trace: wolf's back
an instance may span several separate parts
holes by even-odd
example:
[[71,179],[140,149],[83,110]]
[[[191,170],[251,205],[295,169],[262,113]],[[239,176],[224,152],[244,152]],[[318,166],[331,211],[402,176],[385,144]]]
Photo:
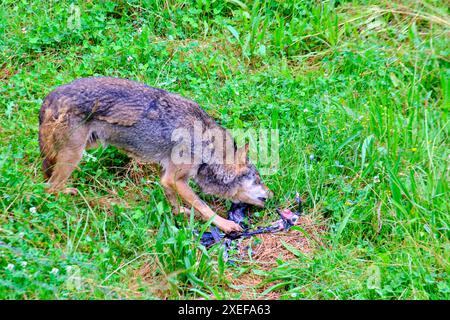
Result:
[[55,89],[46,97],[40,111],[40,118],[39,138],[42,153],[49,163],[54,163],[53,156],[58,150],[63,142],[68,140],[75,130],[86,128],[88,142],[97,138],[123,149],[142,158],[159,159],[169,152],[172,145],[171,134],[177,127],[192,128],[195,123],[201,122],[204,127],[217,127],[215,121],[194,102],[181,96],[148,86],[131,80],[105,77],[92,77],[79,79]]
[[181,96],[134,81],[125,79],[106,77],[93,77],[79,79],[57,88],[48,95],[41,109],[41,122],[46,112],[57,116],[60,112],[65,112],[88,119],[95,119],[130,127],[143,118],[156,119],[164,119],[173,123],[181,122],[185,124],[195,121],[201,121],[208,125],[212,125],[214,121],[194,102]]
[[125,79],[102,77],[92,77],[79,79],[57,88],[46,97],[46,103],[43,104],[41,111],[41,123],[44,119],[46,113],[51,113],[55,118],[61,113],[67,113],[76,116],[80,116],[86,119],[96,119],[106,121],[110,123],[128,126],[135,124],[150,106],[152,102],[156,101],[168,92],[163,90],[150,87],[137,82]]

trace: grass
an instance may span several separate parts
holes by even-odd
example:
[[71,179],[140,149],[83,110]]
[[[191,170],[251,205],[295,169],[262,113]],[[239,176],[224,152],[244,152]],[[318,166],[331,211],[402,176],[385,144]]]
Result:
[[[232,280],[251,273],[263,281],[256,288],[256,297],[267,298],[272,293],[283,299],[450,299],[449,266],[449,138],[450,76],[449,17],[447,5],[440,1],[298,1],[178,0],[59,1],[3,0],[0,7],[0,299],[190,298],[240,298],[243,290],[237,290]],[[70,183],[81,191],[77,197],[45,195],[37,140],[39,107],[45,95],[57,86],[79,77],[105,75],[130,78],[192,98],[227,128],[278,127],[280,135],[280,163],[277,173],[264,178],[276,196],[266,209],[256,213],[260,220],[273,219],[274,207],[299,189],[305,199],[305,211],[314,220],[326,222],[326,232],[321,234],[322,247],[288,260],[278,259],[271,269],[251,262],[234,265],[225,264],[219,248],[207,251],[200,245],[191,230],[205,225],[195,220],[172,217],[154,169],[131,162],[112,147],[89,151]]]

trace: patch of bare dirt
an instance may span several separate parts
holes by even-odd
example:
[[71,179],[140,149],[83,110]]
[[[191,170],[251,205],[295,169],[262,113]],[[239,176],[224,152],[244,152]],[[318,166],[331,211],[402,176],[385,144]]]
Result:
[[273,282],[267,283],[265,277],[254,272],[254,270],[268,271],[277,266],[277,260],[287,261],[295,259],[298,259],[298,255],[304,254],[310,256],[313,254],[314,250],[323,245],[321,238],[321,234],[326,231],[326,227],[323,221],[316,215],[305,215],[300,217],[296,224],[303,231],[297,230],[291,230],[284,232],[263,234],[242,240],[239,249],[239,255],[243,261],[241,264],[249,266],[248,270],[239,276],[235,276],[230,272],[228,276],[230,281],[230,291],[236,294],[238,299],[264,299],[266,300],[279,299],[281,294],[276,289],[262,296],[263,292],[278,282]]
[[[290,230],[286,232],[272,233],[262,234],[255,237],[244,239],[241,244],[240,249],[241,256],[248,256],[248,250],[251,249],[253,262],[269,267],[276,265],[276,259],[288,260],[296,258],[295,251],[304,254],[308,254],[313,252],[315,247],[322,244],[320,240],[320,235],[324,230],[325,226],[321,226],[310,216],[301,216],[297,222],[296,226],[299,226],[305,233],[298,230]],[[258,240],[254,241],[256,237]]]

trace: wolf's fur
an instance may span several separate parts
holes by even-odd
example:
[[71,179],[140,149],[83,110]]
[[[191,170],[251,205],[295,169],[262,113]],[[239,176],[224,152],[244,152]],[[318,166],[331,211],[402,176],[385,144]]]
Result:
[[[205,141],[213,151],[223,147],[222,155],[232,152],[234,161],[226,164],[215,156],[206,157],[200,152],[199,162],[176,164],[171,157],[177,142],[173,140],[173,131],[182,127],[191,133],[196,123],[200,123],[204,130],[215,130],[221,132],[227,141],[233,141],[229,133],[217,123],[194,102],[172,93],[150,87],[130,80],[105,77],[82,78],[57,88],[46,97],[41,108],[39,118],[39,142],[42,155],[44,176],[49,182],[48,192],[69,191],[73,193],[74,189],[64,189],[64,184],[81,159],[84,149],[95,147],[100,143],[113,145],[142,162],[160,163],[163,168],[161,183],[165,190],[166,196],[177,212],[186,210],[178,206],[177,195],[186,203],[198,210],[206,221],[216,214],[191,190],[187,183],[189,178],[194,178],[204,192],[215,194],[236,201],[240,201],[264,206],[264,200],[269,197],[270,191],[261,182],[255,167],[248,162],[247,155],[248,148],[225,148],[223,143],[215,140]],[[239,226],[231,221],[215,216],[213,223],[226,232],[239,230]]]

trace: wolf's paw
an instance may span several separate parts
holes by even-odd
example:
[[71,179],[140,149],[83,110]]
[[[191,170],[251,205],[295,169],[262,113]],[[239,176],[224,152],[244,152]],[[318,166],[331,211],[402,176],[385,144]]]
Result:
[[218,229],[220,229],[226,233],[238,232],[242,231],[242,227],[238,224],[233,221],[229,220],[225,220],[216,225],[220,228]]
[[60,193],[72,195],[77,195],[78,193],[78,189],[74,188],[62,188],[53,186],[49,184],[47,184],[44,190],[45,190],[46,193],[52,194],[57,196]]
[[177,208],[173,208],[173,211],[174,215],[182,214],[186,215],[190,215],[191,214],[191,210],[183,206],[181,206]]
[[63,192],[61,193],[72,195],[77,195],[78,193],[78,189],[74,188],[66,188],[60,191]]

